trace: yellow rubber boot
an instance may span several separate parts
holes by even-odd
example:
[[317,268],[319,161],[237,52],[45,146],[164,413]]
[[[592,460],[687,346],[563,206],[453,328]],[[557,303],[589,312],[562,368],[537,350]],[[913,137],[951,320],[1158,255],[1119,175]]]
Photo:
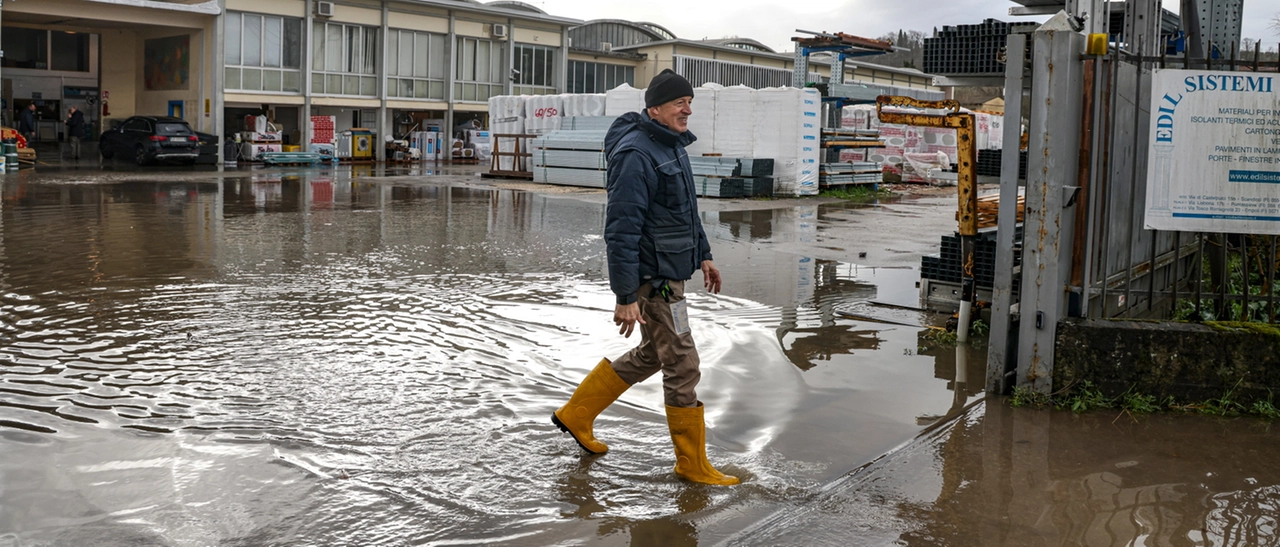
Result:
[[670,432],[672,437],[676,455],[675,474],[692,482],[723,486],[735,485],[740,482],[738,478],[721,473],[710,464],[706,457],[704,411],[702,403],[698,402],[697,406],[687,408],[666,406],[666,410]]
[[577,388],[568,402],[553,414],[552,421],[563,431],[571,434],[584,450],[593,454],[601,454],[608,450],[607,445],[593,437],[593,420],[631,386],[620,378],[611,366],[609,359],[602,359]]

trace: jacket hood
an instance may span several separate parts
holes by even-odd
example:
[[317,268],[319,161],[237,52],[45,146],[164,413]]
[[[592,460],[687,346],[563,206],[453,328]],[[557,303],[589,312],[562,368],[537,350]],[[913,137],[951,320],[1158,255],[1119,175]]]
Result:
[[606,158],[612,156],[625,136],[636,130],[644,131],[654,140],[662,145],[672,147],[677,146],[686,147],[697,140],[696,136],[691,132],[677,133],[651,119],[646,112],[629,112],[620,116],[612,123],[606,135],[605,142]]

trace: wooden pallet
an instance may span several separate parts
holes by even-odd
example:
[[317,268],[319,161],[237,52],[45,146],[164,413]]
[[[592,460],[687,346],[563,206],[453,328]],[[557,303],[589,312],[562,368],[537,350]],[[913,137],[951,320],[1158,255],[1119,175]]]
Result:
[[515,171],[491,171],[489,172],[481,173],[481,178],[492,179],[521,180],[533,180],[533,172]]
[[[999,194],[990,194],[992,195],[982,196],[977,199],[977,226],[979,229],[997,227],[1000,198]],[[1025,196],[1018,196],[1016,212],[1016,222],[1020,223],[1024,221],[1025,209]],[[959,221],[959,212],[957,211],[955,218]]]

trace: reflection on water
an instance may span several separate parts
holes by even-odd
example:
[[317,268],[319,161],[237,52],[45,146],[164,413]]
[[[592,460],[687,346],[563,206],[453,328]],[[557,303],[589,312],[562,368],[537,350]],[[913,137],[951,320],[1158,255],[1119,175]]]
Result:
[[833,484],[827,492],[801,505],[787,504],[760,525],[731,538],[723,544],[796,545],[827,544],[855,536],[857,545],[1017,545],[1040,546],[1095,545],[1280,545],[1280,465],[1270,453],[1277,439],[1272,426],[1252,418],[1226,419],[1187,415],[1132,416],[1101,412],[1078,415],[1057,411],[1016,409],[999,400],[989,400],[895,454]]
[[385,183],[360,172],[253,171],[242,176],[182,182],[124,181],[54,186],[17,178],[4,181],[0,215],[0,330],[9,342],[0,348],[0,444],[9,456],[0,461],[0,532],[30,542],[107,537],[122,543],[181,543],[195,537],[235,543],[388,544],[460,541],[519,544],[565,543],[593,537],[639,545],[701,543],[731,530],[740,508],[812,495],[819,484],[890,449],[920,430],[919,416],[939,416],[977,392],[936,371],[947,357],[915,354],[920,328],[846,319],[839,309],[900,291],[901,274],[762,246],[813,243],[822,235],[816,206],[707,215],[707,228],[727,283],[723,295],[691,294],[691,317],[705,367],[700,393],[708,407],[710,458],[749,480],[739,489],[708,489],[676,481],[658,382],[637,385],[597,421],[597,432],[614,447],[606,457],[586,458],[545,419],[601,356],[617,356],[634,342],[615,335],[600,234],[605,210],[600,202],[463,185]]

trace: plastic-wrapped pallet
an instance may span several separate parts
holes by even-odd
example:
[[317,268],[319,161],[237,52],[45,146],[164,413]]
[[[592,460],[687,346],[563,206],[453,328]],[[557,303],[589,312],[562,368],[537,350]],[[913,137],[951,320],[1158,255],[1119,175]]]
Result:
[[753,150],[753,139],[755,132],[756,90],[742,85],[723,88],[716,92],[716,100],[712,146],[715,152],[727,157],[751,157]]
[[688,128],[698,140],[686,148],[686,152],[691,156],[698,156],[710,153],[715,153],[714,142],[715,137],[714,122],[717,103],[716,102],[718,91],[724,87],[714,83],[710,83],[694,89],[694,100],[691,106],[692,114],[689,119]]
[[870,120],[874,115],[875,109],[875,105],[853,105],[842,108],[842,119],[841,128],[850,129],[869,129]]
[[821,109],[821,98],[816,90],[784,87],[761,89],[756,95],[753,157],[775,159],[775,193],[783,195],[813,195],[818,192],[821,131],[820,115]]
[[756,107],[754,114],[753,149],[749,156],[759,158],[774,158],[775,193],[793,193],[798,169],[800,133],[799,89],[785,87],[760,89],[756,95]]
[[524,96],[503,95],[491,97],[488,101],[489,116],[491,121],[504,121],[514,118],[523,118],[526,116],[525,111],[525,102],[528,97]]
[[525,129],[526,133],[538,135],[560,129],[562,121],[563,101],[559,95],[543,95],[539,96],[528,96],[525,101]]
[[[502,139],[499,143],[493,134],[525,134],[525,96],[496,96],[489,99],[490,130],[490,138],[491,150],[507,153],[515,153],[516,139]],[[499,156],[498,170],[507,171],[517,171],[521,166],[517,164],[515,156]]]
[[605,94],[560,94],[564,106],[562,116],[567,117],[605,116],[605,112],[606,98]]
[[821,120],[820,115],[822,107],[821,95],[815,88],[805,88],[800,90],[800,136],[798,156],[797,187],[796,195],[817,195],[819,191],[819,170],[822,152],[821,145]]
[[605,111],[604,115],[609,116],[619,116],[628,112],[641,112],[644,108],[644,89],[636,89],[625,83],[606,92],[606,98]]

